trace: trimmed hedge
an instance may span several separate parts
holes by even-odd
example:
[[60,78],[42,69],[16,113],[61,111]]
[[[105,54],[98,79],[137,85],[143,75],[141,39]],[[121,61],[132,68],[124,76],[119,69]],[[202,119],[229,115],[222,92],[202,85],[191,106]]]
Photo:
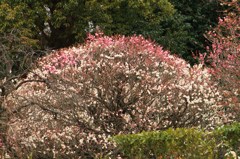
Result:
[[223,150],[232,151],[230,150],[235,151],[240,157],[240,123],[233,123],[235,124],[225,126],[217,129],[217,130],[214,131],[215,135],[214,135],[218,142],[216,143],[220,144],[223,149]]
[[200,130],[196,128],[184,128],[170,129],[163,131],[143,132],[138,134],[122,135],[115,136],[113,139],[116,143],[119,151],[123,158],[138,159],[161,159],[165,158],[174,159],[178,158],[185,159],[217,159],[224,158],[224,154],[229,151],[235,151],[239,156],[240,144],[240,123],[236,123],[228,126],[221,127],[213,131],[208,131]]

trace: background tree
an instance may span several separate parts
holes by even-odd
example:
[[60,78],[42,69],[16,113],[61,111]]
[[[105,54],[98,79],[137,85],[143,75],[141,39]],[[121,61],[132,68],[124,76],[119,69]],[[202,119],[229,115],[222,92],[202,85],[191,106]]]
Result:
[[5,32],[10,28],[17,28],[23,32],[26,37],[36,42],[38,46],[45,47],[49,47],[55,49],[71,45],[77,42],[83,42],[86,36],[86,31],[94,31],[95,26],[99,26],[107,34],[121,34],[125,35],[134,34],[140,34],[146,28],[150,28],[155,23],[159,22],[163,17],[170,16],[173,12],[173,6],[166,0],[150,0],[142,2],[124,0],[123,2],[119,0],[112,2],[113,1],[77,0],[51,1],[36,1],[38,0],[19,1],[3,0],[0,4],[1,9],[0,16],[2,22],[0,26],[0,31]]
[[[204,52],[207,45],[212,43],[206,38],[204,36],[205,33],[210,30],[211,26],[213,27],[217,25],[218,17],[221,17],[223,8],[218,0],[201,0],[197,1],[185,0],[170,0],[170,1],[176,10],[177,13],[174,21],[172,21],[174,28],[168,31],[169,32],[167,36],[173,44],[164,44],[164,39],[159,38],[159,43],[163,43],[164,47],[166,45],[172,52],[177,54],[181,57],[188,61],[192,64],[198,62],[193,58],[192,54],[198,52]],[[177,39],[176,43],[171,37]],[[178,34],[180,34],[180,38],[177,38]],[[180,43],[180,47],[178,47],[177,43]]]
[[87,32],[94,32],[97,26],[108,35],[118,34],[125,35],[142,34],[145,38],[150,38],[154,40],[165,48],[185,59],[193,64],[197,61],[192,58],[192,53],[195,53],[196,51],[203,52],[206,45],[210,43],[203,35],[210,27],[217,25],[217,19],[221,14],[222,8],[217,0],[204,0],[195,2],[187,0],[176,1],[174,0],[149,0],[145,1],[121,0],[112,1],[102,0],[74,0],[52,1],[22,0],[18,1],[8,0],[2,0],[0,4],[1,10],[0,16],[2,23],[0,25],[0,31],[5,32],[11,28],[17,28],[23,32],[25,37],[33,44],[43,48],[48,47],[54,49],[65,47],[80,42],[84,42]]
[[[83,33],[85,28],[87,28],[87,23],[89,15],[87,14],[92,11],[86,7],[88,7],[88,3],[84,1],[76,1],[78,0],[70,1],[66,0],[62,1],[37,1],[33,0],[25,1],[7,1],[2,0],[1,3],[1,21],[5,22],[1,24],[1,32],[6,32],[14,28],[20,30],[23,34],[22,36],[34,41],[37,46],[42,48],[45,47],[49,47],[54,49],[70,45],[76,42],[76,37],[79,33],[79,37],[83,38],[81,34]],[[98,14],[97,10],[93,10]],[[103,15],[98,18],[104,17]]]
[[170,50],[172,54],[178,55],[179,57],[183,58],[188,61],[190,61],[192,65],[196,61],[192,60],[190,48],[189,49],[188,43],[194,41],[193,37],[191,37],[191,35],[190,31],[192,27],[191,24],[186,22],[186,17],[185,17],[177,12],[175,12],[173,16],[170,16],[159,23],[147,31],[143,32],[143,35],[147,37],[151,37],[151,39],[153,39],[158,43],[162,45],[165,49]]

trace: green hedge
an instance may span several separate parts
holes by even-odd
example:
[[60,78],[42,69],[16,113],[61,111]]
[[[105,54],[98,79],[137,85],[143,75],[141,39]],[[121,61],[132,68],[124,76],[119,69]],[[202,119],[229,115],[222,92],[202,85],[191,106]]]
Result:
[[137,159],[163,158],[174,159],[178,158],[185,159],[215,159],[223,158],[224,154],[229,151],[233,150],[239,154],[240,142],[240,123],[236,123],[229,126],[225,126],[217,129],[213,131],[205,131],[194,128],[187,128],[169,129],[164,131],[144,132],[138,134],[122,135],[115,136],[113,139],[116,143],[119,151],[124,158]]
[[231,151],[229,150],[235,151],[240,157],[240,123],[233,123],[235,124],[225,126],[220,128],[219,128],[213,132],[216,140],[217,140],[218,145],[220,145],[226,151],[227,148],[227,151]]

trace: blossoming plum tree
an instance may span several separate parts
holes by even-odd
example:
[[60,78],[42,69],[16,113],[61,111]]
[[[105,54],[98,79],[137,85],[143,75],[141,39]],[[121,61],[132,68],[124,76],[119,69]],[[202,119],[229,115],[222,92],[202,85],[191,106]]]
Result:
[[114,144],[107,139],[116,134],[134,133],[153,130],[162,130],[171,127],[193,127],[210,128],[229,120],[222,110],[221,103],[222,97],[211,80],[211,75],[200,65],[192,67],[183,60],[171,55],[159,46],[141,36],[116,36],[108,37],[98,33],[94,35],[89,35],[88,39],[84,45],[61,49],[54,52],[38,61],[38,66],[28,74],[27,80],[34,79],[34,82],[22,84],[19,88],[7,97],[4,105],[11,115],[7,139],[11,147],[11,155],[23,158],[32,153],[33,158],[98,158],[109,155],[115,155]]
[[207,63],[211,65],[210,73],[212,74],[216,81],[218,81],[221,88],[224,92],[225,98],[226,99],[224,104],[228,106],[230,110],[235,112],[235,116],[239,118],[240,114],[240,96],[239,98],[240,90],[240,48],[240,15],[240,11],[239,2],[235,0],[227,1],[223,0],[221,5],[227,5],[229,9],[226,12],[224,18],[220,18],[217,26],[212,31],[208,32],[207,36],[212,42],[212,46],[208,50],[209,55],[205,57],[203,55],[202,61],[204,57]]

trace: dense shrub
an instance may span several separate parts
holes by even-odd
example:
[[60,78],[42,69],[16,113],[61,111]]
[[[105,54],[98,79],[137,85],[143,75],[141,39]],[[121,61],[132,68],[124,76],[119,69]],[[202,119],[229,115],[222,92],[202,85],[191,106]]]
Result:
[[216,138],[218,142],[220,141],[224,141],[222,146],[223,148],[227,148],[228,151],[232,150],[236,152],[237,152],[238,156],[240,156],[240,123],[234,123],[234,124],[221,127],[214,131],[216,137],[217,135],[217,138]]
[[202,159],[202,158],[217,159],[223,158],[227,152],[234,151],[239,153],[240,145],[240,124],[237,123],[232,125],[222,127],[217,129],[212,132],[200,130],[195,128],[185,129],[187,128],[170,129],[163,131],[145,132],[137,134],[125,135],[119,135],[114,137],[113,139],[116,143],[119,150],[123,158],[139,159],[154,158],[167,158]]
[[207,48],[208,52],[200,59],[205,60],[205,64],[209,67],[211,67],[210,72],[213,76],[215,80],[219,83],[218,86],[222,89],[224,93],[225,103],[223,103],[229,111],[232,111],[236,118],[236,120],[240,121],[240,78],[240,33],[240,6],[239,1],[233,0],[229,1],[225,0],[221,0],[222,5],[228,6],[228,10],[225,11],[225,17],[219,19],[218,25],[205,35],[212,42],[211,46]]
[[33,158],[78,158],[98,158],[102,156],[113,155],[115,146],[106,139],[114,135],[154,130],[161,130],[169,128],[188,127],[196,126],[201,128],[210,129],[225,122],[229,122],[229,114],[225,114],[220,103],[222,96],[215,86],[208,71],[200,65],[192,67],[183,60],[173,56],[152,42],[140,36],[125,37],[121,36],[108,37],[99,33],[94,36],[90,35],[85,45],[62,49],[54,52],[38,61],[38,66],[30,73],[25,81],[20,81],[18,89],[6,98],[5,105],[11,115],[10,119],[7,139],[11,149],[11,154],[22,159],[32,152]]
[[142,159],[154,157],[160,158],[160,156],[163,158],[171,158],[169,157],[178,158],[185,158],[183,159],[192,158],[213,158],[214,154],[214,146],[216,145],[214,140],[210,140],[210,138],[206,136],[203,131],[200,131],[196,129],[191,128],[191,129],[184,129],[177,128],[179,129],[169,129],[165,131],[161,132],[148,132],[137,134],[115,136],[115,140],[119,146],[119,148],[123,153],[124,158],[128,157],[132,159],[136,158],[137,159]]

